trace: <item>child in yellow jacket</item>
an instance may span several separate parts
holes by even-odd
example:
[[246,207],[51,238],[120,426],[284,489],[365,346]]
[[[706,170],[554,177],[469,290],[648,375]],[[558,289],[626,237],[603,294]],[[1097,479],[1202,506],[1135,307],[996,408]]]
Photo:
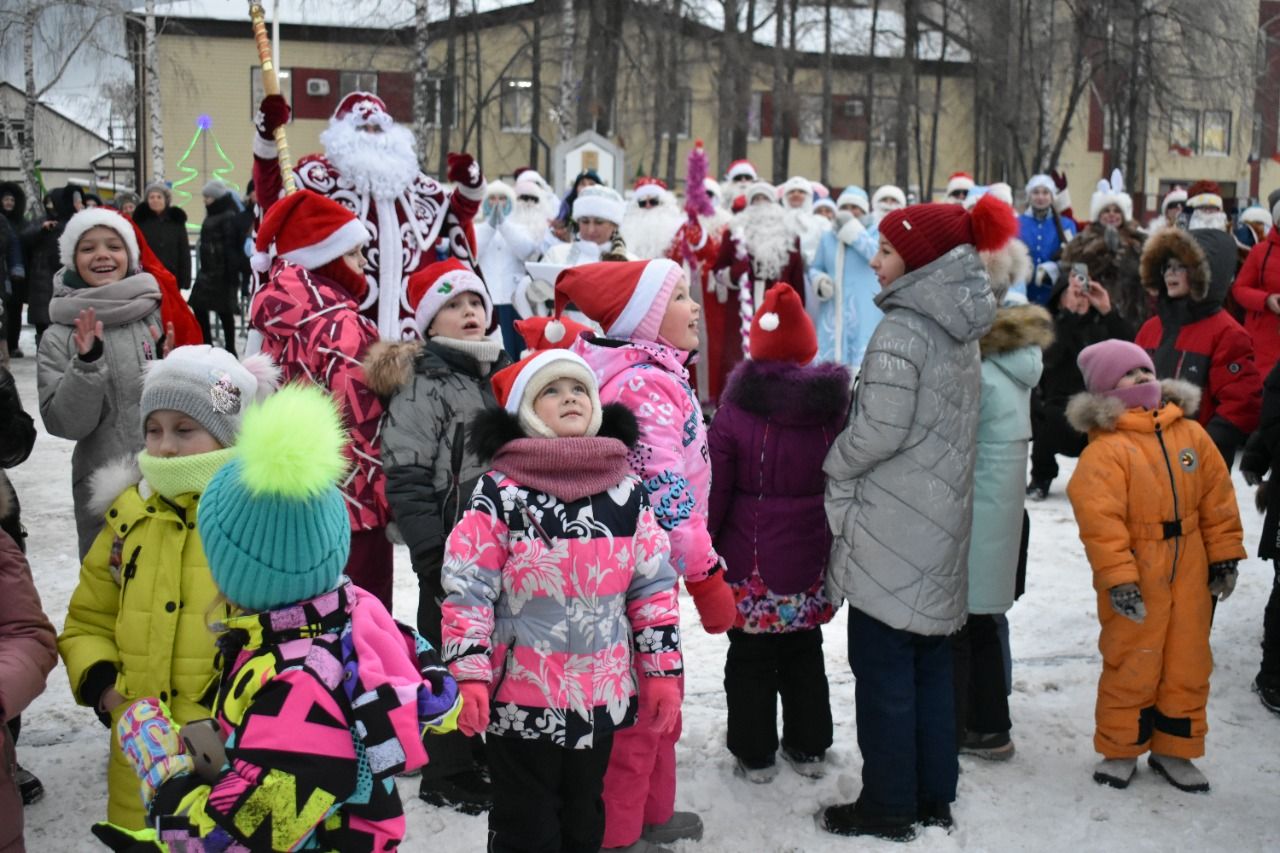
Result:
[[1204,754],[1206,707],[1212,663],[1209,634],[1214,598],[1225,599],[1234,588],[1238,561],[1246,556],[1237,502],[1226,464],[1208,434],[1194,419],[1200,391],[1189,383],[1172,380],[1157,384],[1152,361],[1142,348],[1122,340],[1109,340],[1084,348],[1077,359],[1088,391],[1073,398],[1066,409],[1069,422],[1090,437],[1067,489],[1094,577],[1101,628],[1099,646],[1103,659],[1096,709],[1095,748],[1103,757],[1094,770],[1095,782],[1124,789],[1135,772],[1137,757],[1149,751],[1149,766],[1182,791],[1208,791],[1209,782],[1191,760]]
[[[145,435],[145,448],[137,457],[95,473],[94,498],[107,521],[85,558],[58,644],[76,702],[92,708],[111,727],[130,702],[141,697],[160,697],[182,723],[209,716],[217,684],[215,636],[207,627],[216,607],[217,593],[196,526],[197,501],[215,472],[230,459],[244,408],[274,389],[279,375],[268,358],[254,355],[241,363],[223,349],[202,345],[176,348],[166,359],[149,363],[141,396],[141,429]],[[108,779],[108,818],[112,823],[132,829],[142,828],[145,819],[136,775],[113,734]]]

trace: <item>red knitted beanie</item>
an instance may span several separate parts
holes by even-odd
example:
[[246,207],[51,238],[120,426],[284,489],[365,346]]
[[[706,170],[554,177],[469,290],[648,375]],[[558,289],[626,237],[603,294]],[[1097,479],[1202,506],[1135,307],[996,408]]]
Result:
[[993,251],[1002,247],[1017,233],[1018,225],[1012,208],[988,193],[968,212],[960,205],[935,203],[921,204],[890,211],[880,223],[879,233],[903,258],[908,271],[922,268],[960,245],[971,244],[980,251]]

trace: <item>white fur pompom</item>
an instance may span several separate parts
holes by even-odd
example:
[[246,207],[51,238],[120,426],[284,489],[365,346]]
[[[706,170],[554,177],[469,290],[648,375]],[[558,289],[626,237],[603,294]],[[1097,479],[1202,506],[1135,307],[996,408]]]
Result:
[[547,324],[544,330],[544,337],[547,342],[554,344],[559,342],[563,339],[566,332],[565,326],[558,319],[552,321]]
[[251,266],[254,271],[261,273],[265,273],[270,269],[272,258],[268,253],[260,252],[255,252],[251,258]]
[[771,332],[777,329],[780,321],[778,313],[770,312],[763,313],[759,320],[759,325],[761,329]]
[[241,366],[255,377],[257,384],[254,399],[260,402],[276,390],[280,385],[281,371],[268,355],[262,353],[246,356],[241,361]]

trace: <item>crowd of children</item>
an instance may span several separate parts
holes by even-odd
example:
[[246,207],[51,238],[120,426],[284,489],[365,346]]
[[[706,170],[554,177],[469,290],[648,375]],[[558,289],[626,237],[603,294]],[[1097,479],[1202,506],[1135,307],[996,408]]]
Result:
[[[253,267],[265,277],[249,308],[263,352],[240,360],[222,348],[178,344],[132,223],[101,207],[69,218],[39,355],[39,409],[49,433],[76,441],[71,480],[82,572],[57,642],[74,698],[110,729],[108,803],[93,833],[113,850],[392,850],[406,834],[395,776],[419,772],[422,800],[488,818],[488,850],[661,853],[704,832],[699,814],[677,809],[677,751],[684,699],[681,586],[706,633],[725,634],[726,747],[742,780],[770,784],[782,759],[804,777],[822,777],[834,732],[821,629],[845,603],[862,784],[856,800],[823,808],[818,825],[829,833],[909,840],[924,826],[953,828],[960,753],[1001,761],[1013,755],[1007,613],[1024,585],[1028,524],[1022,502],[1057,476],[1054,451],[1081,456],[1067,489],[1093,574],[1100,626],[1095,781],[1124,788],[1145,752],[1151,768],[1183,791],[1209,790],[1202,770],[1213,606],[1230,595],[1245,547],[1229,471],[1237,448],[1257,429],[1241,467],[1256,480],[1280,460],[1280,374],[1271,371],[1263,404],[1246,333],[1220,309],[1230,281],[1220,235],[1166,229],[1142,252],[1141,279],[1154,299],[1134,345],[1104,286],[1085,274],[1043,294],[1054,315],[1011,292],[1033,279],[1012,207],[993,192],[972,203],[886,207],[872,234],[855,218],[814,244],[828,288],[865,268],[878,281],[873,324],[849,330],[785,280],[752,294],[742,328],[745,351],[708,418],[692,372],[706,326],[690,265],[665,258],[584,263],[558,272],[548,316],[511,323],[504,349],[489,287],[466,262],[444,259],[411,275],[404,299],[417,340],[385,342],[364,314],[366,226],[338,202],[304,189],[274,203],[259,227]],[[16,718],[53,666],[53,630],[40,610],[15,524],[0,527],[0,718]],[[416,631],[390,617],[392,542],[407,545],[419,588]],[[22,849],[10,728],[0,775],[0,849]],[[1272,597],[1259,690],[1280,688],[1280,607]],[[1280,495],[1268,492],[1262,557],[1275,557]],[[1023,484],[1034,422],[1039,425],[1030,488]],[[1034,203],[1033,233],[1059,221]],[[511,364],[511,332],[523,335],[529,352]],[[815,358],[856,350],[857,367]],[[0,522],[10,490],[0,481]]]

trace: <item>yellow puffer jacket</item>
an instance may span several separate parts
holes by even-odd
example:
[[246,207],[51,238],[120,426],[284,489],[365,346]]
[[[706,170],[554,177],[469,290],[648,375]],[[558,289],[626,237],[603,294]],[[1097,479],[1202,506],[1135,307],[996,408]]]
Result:
[[[218,591],[212,579],[196,527],[197,494],[182,495],[172,502],[154,493],[144,481],[123,490],[106,511],[106,523],[86,557],[58,644],[77,703],[93,706],[105,685],[98,684],[104,663],[116,668],[115,687],[127,700],[112,714],[113,720],[135,699],[152,696],[167,702],[179,724],[209,716],[217,681],[215,635],[207,625],[228,615],[224,603],[216,606]],[[137,777],[120,752],[113,731],[109,786],[108,819],[124,827],[141,828],[144,822]]]

